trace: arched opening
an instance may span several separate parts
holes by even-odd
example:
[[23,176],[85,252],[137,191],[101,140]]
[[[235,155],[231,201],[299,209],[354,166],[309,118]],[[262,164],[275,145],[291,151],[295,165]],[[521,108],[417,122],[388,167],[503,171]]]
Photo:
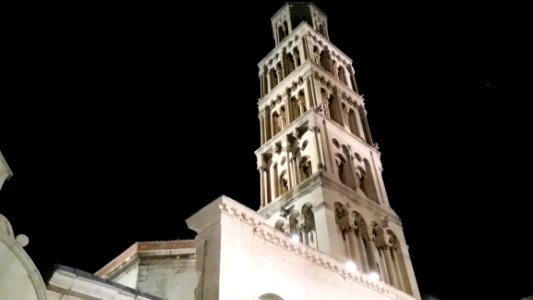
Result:
[[287,172],[288,171],[284,170],[280,173],[278,181],[279,189],[279,196],[282,196],[288,192],[289,188],[288,183]]
[[312,209],[312,203],[307,203],[302,206],[302,212],[303,218],[302,229],[304,232],[304,238],[303,242],[307,245],[316,248],[317,246],[316,234],[315,223],[314,213]]
[[257,299],[260,300],[284,300],[283,298],[275,294],[271,293],[267,293],[262,295]]
[[293,211],[289,216],[288,220],[289,222],[289,233],[292,238],[293,235],[297,235],[301,241],[300,231],[298,225],[298,213],[297,211]]
[[285,31],[282,25],[279,25],[278,28],[278,38],[280,43],[283,39],[284,39],[286,35],[285,36]]
[[279,130],[282,130],[287,125],[286,122],[286,114],[285,107],[283,106],[281,106],[279,110],[279,114],[277,122]]
[[289,28],[287,23],[285,20],[283,23],[283,29],[285,38],[287,35],[288,37],[288,28]]
[[388,263],[385,253],[388,247],[385,234],[383,227],[373,220],[371,224],[372,230],[371,228],[373,237],[375,250],[377,254],[376,256],[376,268],[378,268],[380,277],[385,282],[392,285],[391,278],[389,272]]
[[355,182],[355,178],[354,165],[348,148],[346,145],[342,145],[342,151],[346,160],[345,170],[347,178],[346,179],[348,183],[347,185],[351,187],[351,188],[355,190],[356,188]]
[[350,109],[348,116],[348,120],[350,131],[355,135],[359,137],[361,137],[360,131],[357,122],[357,113],[353,110],[355,109]]
[[282,121],[278,120],[281,118],[277,111],[276,111],[272,113],[272,127],[273,131],[272,132],[272,136],[274,136],[282,129],[280,126],[280,122]]
[[330,111],[330,118],[334,121],[341,125],[343,125],[342,119],[342,115],[340,109],[340,104],[337,98],[333,94],[329,96],[328,102],[329,102],[328,106]]
[[350,166],[350,161],[347,159],[342,155],[338,153],[335,156],[337,157],[336,161],[337,163],[339,180],[345,185],[351,187],[349,188],[355,189],[355,186]]
[[320,62],[320,52],[317,46],[314,46],[313,49],[313,58],[318,65]]
[[338,72],[338,76],[339,80],[345,84],[345,85],[349,85],[348,84],[346,76],[345,69],[341,66],[339,66],[337,72]]
[[373,250],[371,246],[371,240],[368,229],[367,224],[361,214],[356,211],[352,211],[352,215],[354,220],[353,228],[358,251],[359,250],[360,255],[359,258],[361,267],[364,271],[369,272],[376,271],[375,264],[375,260],[373,254]]
[[328,95],[327,91],[323,88],[322,87],[320,91],[321,97],[321,104],[322,102],[321,108],[323,111],[324,115],[329,115],[329,102]]
[[278,81],[278,75],[274,67],[270,71],[270,90],[272,90],[276,85],[277,87]]
[[319,24],[318,27],[318,31],[321,35],[326,36],[325,31],[324,25],[323,24]]
[[294,71],[296,67],[293,55],[291,53],[287,53],[287,65],[288,71],[287,69],[287,74],[289,74],[293,71]]
[[299,67],[301,64],[301,60],[299,50],[296,48],[295,47],[293,51],[295,63],[295,67]]
[[307,111],[307,109],[305,99],[305,94],[303,90],[300,90],[298,94],[298,104],[300,108],[302,114]]
[[333,73],[332,70],[332,66],[330,54],[328,49],[325,49],[321,52],[320,57],[320,65],[327,71],[331,73]]
[[331,72],[334,77],[337,77],[337,64],[336,60],[332,59],[331,62],[331,68],[332,72]]
[[281,62],[278,62],[276,65],[276,70],[278,78],[278,83],[282,81],[284,77],[283,70],[283,68]]
[[298,99],[296,97],[292,97],[290,102],[290,106],[291,114],[293,118],[291,121],[293,121],[298,118],[301,114],[300,113],[300,108],[298,103]]
[[362,178],[361,187],[366,196],[370,199],[377,203],[379,203],[376,191],[376,185],[373,178],[371,171],[372,169],[370,163],[367,159],[364,159],[365,173],[364,173]]
[[408,274],[403,252],[399,240],[395,234],[389,229],[387,233],[389,237],[389,241],[391,245],[390,250],[393,271],[395,272],[398,286],[397,287],[407,293],[412,294],[412,290]]

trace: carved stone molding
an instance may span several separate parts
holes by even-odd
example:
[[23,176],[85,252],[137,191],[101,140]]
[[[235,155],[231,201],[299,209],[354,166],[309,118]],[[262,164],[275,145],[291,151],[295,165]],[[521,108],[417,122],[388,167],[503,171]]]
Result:
[[346,271],[343,264],[329,256],[302,243],[293,243],[287,235],[265,224],[266,219],[262,217],[250,209],[227,199],[223,199],[219,205],[221,212],[233,219],[237,220],[241,223],[249,226],[250,232],[255,236],[275,246],[283,249],[295,255],[299,256],[313,264],[339,275],[343,278],[351,280],[356,283],[379,292],[392,299],[401,300],[411,300],[415,298],[395,289],[380,281],[372,281],[366,273]]

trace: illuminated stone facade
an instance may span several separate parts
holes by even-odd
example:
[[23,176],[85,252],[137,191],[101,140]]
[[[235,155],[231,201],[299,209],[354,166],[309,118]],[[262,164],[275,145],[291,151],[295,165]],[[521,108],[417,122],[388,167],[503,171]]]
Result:
[[353,262],[362,272],[377,275],[386,283],[416,297],[420,297],[406,242],[400,220],[389,204],[382,176],[382,168],[379,149],[372,140],[363,97],[359,94],[351,59],[332,44],[328,37],[328,25],[326,15],[311,3],[289,3],[279,10],[271,20],[276,46],[259,64],[261,95],[258,103],[260,126],[261,146],[256,152],[261,181],[261,208],[258,212],[267,218],[268,224],[341,262]]

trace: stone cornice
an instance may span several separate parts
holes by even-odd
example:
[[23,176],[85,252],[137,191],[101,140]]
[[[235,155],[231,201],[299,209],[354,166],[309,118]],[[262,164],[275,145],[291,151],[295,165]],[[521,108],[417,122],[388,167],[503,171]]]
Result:
[[128,266],[142,256],[166,256],[170,255],[175,256],[185,254],[190,254],[195,253],[190,251],[190,249],[195,249],[195,240],[172,240],[170,241],[160,241],[136,242],[115,258],[95,273],[95,275],[105,278],[113,277],[118,272]]
[[[386,208],[363,196],[358,194],[353,190],[347,186],[341,183],[338,179],[334,178],[330,174],[326,172],[322,172],[320,178],[322,183],[324,187],[332,189],[340,192],[355,203],[359,204],[373,211],[379,212],[382,215],[379,217],[383,217],[387,216],[391,222],[393,222],[402,227],[401,221],[396,213],[390,208]],[[333,208],[333,203],[327,203],[332,206]]]
[[321,78],[328,81],[333,81],[338,89],[341,96],[340,100],[344,100],[343,96],[349,97],[353,98],[353,101],[356,105],[364,107],[365,103],[364,102],[364,98],[330,73],[324,70],[320,65],[315,62],[311,60],[311,63],[313,66],[312,70],[314,78],[318,80]]
[[[378,212],[381,217],[387,216],[391,222],[395,223],[401,227],[402,225],[401,221],[395,212],[391,209],[385,208],[371,200],[363,196],[358,194],[353,190],[340,182],[335,178],[333,178],[328,172],[319,171],[305,181],[300,185],[285,195],[259,210],[258,213],[268,218],[282,207],[288,206],[306,194],[311,192],[321,186],[325,188],[329,188],[340,192],[355,203],[365,207],[372,211]],[[328,207],[332,208],[334,203],[325,203]]]
[[294,243],[289,237],[270,226],[265,224],[265,218],[254,211],[231,199],[226,198],[219,202],[221,213],[249,227],[253,235],[277,247],[281,248],[314,264],[324,269],[340,276],[346,280],[350,280],[380,293],[391,299],[402,300],[411,300],[415,298],[386,284],[381,281],[372,281],[367,273],[357,272],[350,272],[346,271],[342,263],[319,251],[309,247],[301,243]]
[[318,43],[326,44],[330,50],[330,52],[333,51],[332,56],[333,56],[345,61],[344,63],[349,64],[351,65],[353,61],[352,60],[351,58],[338,48],[329,40],[325,37],[318,33],[312,28],[306,24],[309,30],[305,32],[305,36],[313,39],[318,41]]
[[305,180],[300,184],[296,187],[292,189],[285,195],[271,203],[260,209],[258,213],[268,218],[276,212],[280,210],[280,208],[288,206],[305,195],[311,192],[320,186],[320,173],[315,173],[310,177]]
[[208,230],[212,228],[214,224],[218,224],[220,220],[220,215],[217,203],[223,201],[228,196],[222,195],[210,203],[201,209],[185,220],[186,223],[189,228],[197,233],[197,235],[202,235]]
[[53,291],[68,295],[76,296],[85,299],[120,299],[143,300],[164,300],[162,298],[142,292],[114,282],[103,279],[95,275],[76,269],[64,266],[55,265],[54,270],[48,281],[48,288]]
[[288,133],[295,132],[293,131],[306,121],[310,122],[309,123],[309,128],[313,127],[315,123],[311,123],[315,120],[308,116],[312,114],[317,114],[313,109],[309,109],[303,114],[275,135],[262,145],[254,152],[256,155],[260,154],[265,153],[265,149],[268,149],[274,146],[275,144],[280,142],[284,136]]
[[343,135],[347,135],[351,138],[356,140],[370,151],[374,152],[379,157],[381,157],[381,153],[377,147],[375,146],[378,144],[371,145],[367,142],[354,134],[348,131],[341,125],[336,122],[335,122],[330,118],[326,117],[322,114],[318,114],[314,115],[321,119],[320,120],[315,122],[315,123],[320,123],[320,121],[322,121],[327,122],[328,126],[330,126],[334,127],[341,132],[342,132]]
[[334,56],[340,56],[341,59],[345,60],[347,64],[352,64],[352,59],[338,48],[330,41],[325,37],[322,36],[313,29],[310,25],[305,22],[302,22],[280,43],[273,49],[257,64],[259,68],[262,68],[264,64],[274,56],[276,52],[287,46],[290,41],[296,37],[300,38],[305,36],[306,37],[310,37],[316,40],[320,43],[327,44],[329,48],[336,52]]
[[283,41],[273,48],[257,65],[260,71],[266,62],[267,62],[274,57],[276,53],[285,47],[291,42],[294,43],[298,39],[305,35],[308,30],[314,30],[307,23],[303,22],[294,29],[290,34],[283,39]]
[[[306,60],[298,67],[294,70],[286,77],[281,81],[272,89],[266,94],[263,97],[259,98],[257,103],[260,108],[265,102],[272,101],[274,95],[279,96],[286,95],[286,89],[295,85],[295,84],[299,85],[300,79],[305,80],[313,74],[311,65],[310,60]],[[285,85],[289,82],[293,83],[289,86]]]

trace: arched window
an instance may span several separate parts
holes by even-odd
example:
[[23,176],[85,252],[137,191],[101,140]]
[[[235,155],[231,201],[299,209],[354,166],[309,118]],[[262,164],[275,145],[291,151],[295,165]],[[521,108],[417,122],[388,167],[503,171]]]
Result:
[[301,61],[300,54],[297,48],[295,47],[293,51],[295,62],[295,67],[299,67],[301,65]]
[[350,109],[348,116],[348,120],[350,131],[355,135],[362,138],[360,132],[357,119],[358,118],[357,113],[353,110],[355,109]]
[[315,248],[317,247],[316,234],[315,222],[314,213],[312,209],[312,203],[307,203],[302,206],[303,223],[302,227],[304,235],[304,239],[303,242],[307,245]]
[[290,108],[292,116],[292,120],[290,121],[293,121],[298,118],[301,114],[300,113],[300,108],[298,103],[298,99],[296,97],[292,97],[290,103]]
[[298,224],[298,213],[297,211],[293,211],[289,216],[288,220],[289,222],[289,233],[292,238],[293,235],[297,235],[300,239],[300,232]]
[[355,183],[353,175],[351,168],[351,161],[346,157],[338,153],[335,156],[337,157],[336,161],[337,163],[339,180],[345,185],[351,187],[349,188],[355,189]]
[[377,203],[379,203],[376,191],[376,184],[374,181],[372,174],[372,170],[370,162],[366,159],[364,159],[365,171],[362,178],[361,187],[367,197]]
[[331,73],[333,73],[332,70],[332,66],[330,54],[328,50],[329,49],[324,49],[320,54],[320,65],[327,71]]
[[356,211],[352,211],[353,220],[353,230],[355,237],[356,247],[358,250],[359,255],[358,257],[361,268],[365,271],[368,272],[376,271],[374,255],[371,243],[372,242],[369,233],[368,229],[367,224],[361,214]]
[[326,36],[324,26],[323,24],[319,24],[318,27],[318,31],[321,35]]
[[282,25],[279,25],[278,28],[278,34],[279,42],[281,42],[285,37],[285,31]]
[[287,56],[287,66],[288,70],[287,71],[287,75],[294,71],[296,67],[293,55],[290,53],[288,53]]
[[395,274],[396,282],[396,286],[400,289],[412,295],[412,291],[407,270],[401,245],[396,235],[390,229],[386,231],[391,245],[390,250],[392,270]]
[[283,70],[283,68],[281,62],[278,62],[276,66],[276,70],[278,78],[278,83],[282,81],[284,77]]
[[270,90],[272,90],[276,85],[277,87],[278,81],[278,75],[274,67],[270,71]]
[[302,114],[307,111],[307,109],[305,99],[305,94],[303,90],[300,90],[298,94],[298,103],[301,110],[301,114]]
[[330,114],[330,118],[334,121],[341,125],[343,125],[342,119],[342,115],[340,111],[340,104],[337,98],[333,94],[329,96],[328,102],[328,106]]
[[339,66],[337,72],[338,72],[338,76],[339,80],[345,84],[345,85],[349,85],[348,84],[346,76],[345,69],[341,66]]
[[282,129],[279,124],[283,122],[278,119],[282,118],[283,117],[279,115],[277,111],[276,111],[272,113],[272,130],[273,128],[272,136],[274,136]]
[[260,300],[284,300],[283,298],[275,294],[271,293],[267,293],[262,295],[257,299]]
[[284,170],[280,173],[279,178],[279,195],[281,196],[287,193],[289,189],[288,182],[287,174],[286,170]]

